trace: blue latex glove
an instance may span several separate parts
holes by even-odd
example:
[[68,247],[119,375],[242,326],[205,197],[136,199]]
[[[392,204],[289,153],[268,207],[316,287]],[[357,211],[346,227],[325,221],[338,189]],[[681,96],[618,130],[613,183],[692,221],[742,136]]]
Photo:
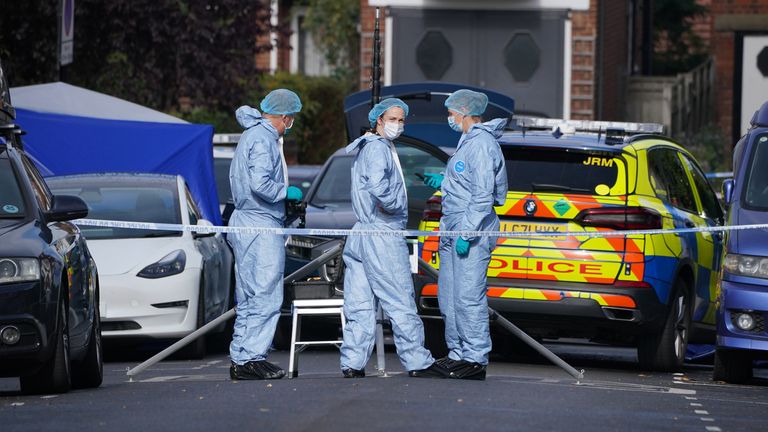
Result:
[[455,248],[458,255],[462,257],[466,256],[468,254],[470,247],[470,242],[460,237],[456,239],[456,244]]
[[286,194],[286,200],[301,201],[303,197],[303,195],[302,190],[294,186],[288,186]]
[[444,178],[443,174],[435,173],[424,173],[424,183],[428,186],[434,189],[440,189],[442,183]]

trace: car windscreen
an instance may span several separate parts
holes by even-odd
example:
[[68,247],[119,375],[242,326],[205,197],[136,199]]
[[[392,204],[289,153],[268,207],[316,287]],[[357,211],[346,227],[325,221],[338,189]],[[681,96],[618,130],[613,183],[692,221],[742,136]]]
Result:
[[311,204],[315,206],[322,207],[328,205],[348,204],[351,203],[351,168],[354,160],[354,156],[336,156],[331,161],[328,168],[322,176],[315,192],[311,200]]
[[17,218],[24,217],[25,209],[23,197],[16,177],[9,160],[5,149],[0,148],[0,218]]
[[229,177],[230,168],[232,160],[231,158],[218,158],[214,158],[214,170],[217,192],[220,204],[226,204],[228,200],[232,198],[232,195]]
[[545,192],[590,195],[622,195],[626,193],[625,162],[620,156],[598,152],[553,148],[537,148],[510,146],[505,146],[503,150],[508,178],[508,190],[518,192]]
[[744,195],[744,203],[745,207],[756,210],[764,211],[768,211],[768,169],[765,168],[768,166],[768,133],[756,135],[754,149],[751,154],[751,159],[749,162],[749,170],[747,174],[746,185]]
[[[56,180],[48,182],[54,194],[76,195],[83,199],[89,207],[88,219],[93,219],[117,221],[181,224],[178,195],[175,183],[161,184],[129,184],[121,185],[118,181],[110,180],[110,185],[101,185],[96,181],[75,185],[72,180],[60,185]],[[80,225],[80,229],[88,240],[104,239],[163,237],[181,236],[181,232],[173,231],[101,227]]]

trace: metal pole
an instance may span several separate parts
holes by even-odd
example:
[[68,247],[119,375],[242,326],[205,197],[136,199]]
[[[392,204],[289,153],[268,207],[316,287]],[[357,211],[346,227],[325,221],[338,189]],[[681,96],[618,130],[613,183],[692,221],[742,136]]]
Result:
[[[235,308],[232,308],[217,318],[196,330],[132,369],[125,373],[131,378],[136,375],[176,352],[199,337],[201,337],[226,320],[235,316]],[[314,260],[308,263],[288,276],[284,278],[284,284],[292,283],[299,279],[306,277],[322,265],[334,258],[342,252],[343,248],[343,243],[333,247]]]
[[377,371],[381,377],[387,377],[386,366],[384,340],[383,330],[384,316],[382,307],[380,301],[377,301],[376,320],[376,330],[375,337],[377,360]]
[[[556,365],[563,369],[572,376],[578,380],[583,379],[584,370],[578,371],[541,344],[532,338],[493,309],[489,307],[490,320],[498,320],[502,326]],[[419,256],[419,269],[438,280],[439,272],[421,258]]]

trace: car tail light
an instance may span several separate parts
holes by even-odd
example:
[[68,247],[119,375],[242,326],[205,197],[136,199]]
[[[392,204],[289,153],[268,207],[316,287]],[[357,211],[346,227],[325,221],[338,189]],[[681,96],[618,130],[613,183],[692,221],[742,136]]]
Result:
[[609,228],[617,230],[635,230],[658,229],[662,228],[662,220],[660,214],[651,209],[640,207],[628,207],[624,208],[597,208],[584,210],[578,214],[574,220],[583,226],[587,226]]
[[425,221],[439,221],[442,215],[442,197],[433,195],[427,200],[425,210],[424,208],[422,219]]

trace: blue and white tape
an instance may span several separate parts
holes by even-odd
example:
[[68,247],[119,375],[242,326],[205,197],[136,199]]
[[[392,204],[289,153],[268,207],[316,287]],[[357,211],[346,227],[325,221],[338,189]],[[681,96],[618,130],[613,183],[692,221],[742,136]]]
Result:
[[768,224],[737,225],[666,229],[598,231],[556,231],[538,232],[478,231],[436,231],[400,230],[334,229],[287,228],[247,227],[191,225],[144,222],[134,222],[88,219],[81,219],[73,221],[77,225],[116,228],[189,232],[204,233],[234,233],[257,234],[298,235],[330,237],[349,236],[384,236],[407,237],[427,236],[432,237],[493,237],[516,238],[543,237],[617,237],[643,235],[699,233],[705,232],[712,233],[745,230],[768,230]]

